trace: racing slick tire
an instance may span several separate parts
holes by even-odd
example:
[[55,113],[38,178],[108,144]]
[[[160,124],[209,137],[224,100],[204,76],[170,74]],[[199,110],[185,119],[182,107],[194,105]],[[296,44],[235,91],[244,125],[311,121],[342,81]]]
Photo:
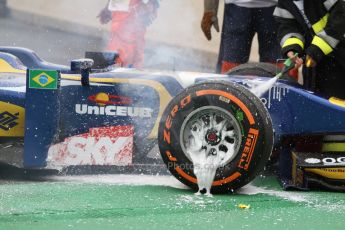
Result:
[[230,75],[249,75],[263,77],[273,77],[276,75],[277,71],[277,69],[275,65],[274,64],[266,63],[245,63],[233,68],[225,74]]
[[[226,73],[228,75],[252,76],[265,77],[272,78],[276,76],[276,74],[282,69],[278,69],[276,65],[269,63],[245,63],[235,67]],[[286,80],[293,81],[294,79],[286,73],[286,74],[283,75],[282,79]]]
[[[199,138],[193,135],[192,130],[200,132],[203,145],[201,149],[209,149],[211,154],[224,154],[224,163],[217,169],[211,189],[211,193],[223,193],[237,189],[250,182],[263,169],[271,154],[273,143],[273,131],[270,117],[262,102],[247,89],[235,83],[221,81],[199,83],[187,88],[171,100],[164,112],[160,122],[158,137],[158,143],[162,158],[171,173],[180,181],[194,190],[198,190],[197,179],[193,171],[193,165],[189,150],[194,147],[190,140]],[[204,124],[202,130],[195,127],[197,123]]]

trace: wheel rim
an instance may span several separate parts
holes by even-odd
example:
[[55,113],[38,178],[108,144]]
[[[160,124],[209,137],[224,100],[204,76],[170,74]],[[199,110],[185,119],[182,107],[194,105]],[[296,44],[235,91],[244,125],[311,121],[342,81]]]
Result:
[[190,161],[195,162],[195,158],[203,154],[207,156],[216,156],[218,160],[217,166],[224,166],[235,158],[239,150],[241,141],[242,134],[241,129],[235,117],[229,112],[219,107],[213,106],[206,106],[198,109],[189,114],[184,121],[181,127],[180,138],[181,147],[184,153]]

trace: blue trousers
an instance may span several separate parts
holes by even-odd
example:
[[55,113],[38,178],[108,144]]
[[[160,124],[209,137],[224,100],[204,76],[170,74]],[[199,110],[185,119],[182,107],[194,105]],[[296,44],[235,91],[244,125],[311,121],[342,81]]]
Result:
[[248,8],[242,7],[232,4],[225,4],[223,27],[222,29],[220,50],[217,67],[217,72],[220,72],[223,61],[227,62],[239,64],[248,62],[253,38],[256,32],[258,35],[260,62],[270,62],[275,63],[277,58],[280,58],[280,47],[277,38],[277,25],[273,16],[274,7],[260,8]]

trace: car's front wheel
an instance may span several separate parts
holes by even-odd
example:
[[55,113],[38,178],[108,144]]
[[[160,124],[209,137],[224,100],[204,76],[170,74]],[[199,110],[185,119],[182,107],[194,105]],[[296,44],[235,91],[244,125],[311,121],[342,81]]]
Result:
[[212,192],[225,192],[239,188],[251,181],[264,167],[271,153],[273,142],[273,134],[270,116],[261,101],[249,91],[243,87],[231,82],[204,82],[187,88],[171,101],[164,112],[160,125],[158,138],[160,150],[163,160],[172,174],[183,183],[196,190],[198,189],[198,181],[202,182],[196,176],[195,162],[203,157],[210,163],[218,162],[212,185]]

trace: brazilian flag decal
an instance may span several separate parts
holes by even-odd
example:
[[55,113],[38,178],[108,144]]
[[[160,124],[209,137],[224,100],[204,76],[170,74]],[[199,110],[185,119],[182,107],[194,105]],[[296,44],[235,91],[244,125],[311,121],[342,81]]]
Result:
[[58,83],[58,73],[57,71],[45,70],[29,70],[29,88],[40,89],[57,89]]

